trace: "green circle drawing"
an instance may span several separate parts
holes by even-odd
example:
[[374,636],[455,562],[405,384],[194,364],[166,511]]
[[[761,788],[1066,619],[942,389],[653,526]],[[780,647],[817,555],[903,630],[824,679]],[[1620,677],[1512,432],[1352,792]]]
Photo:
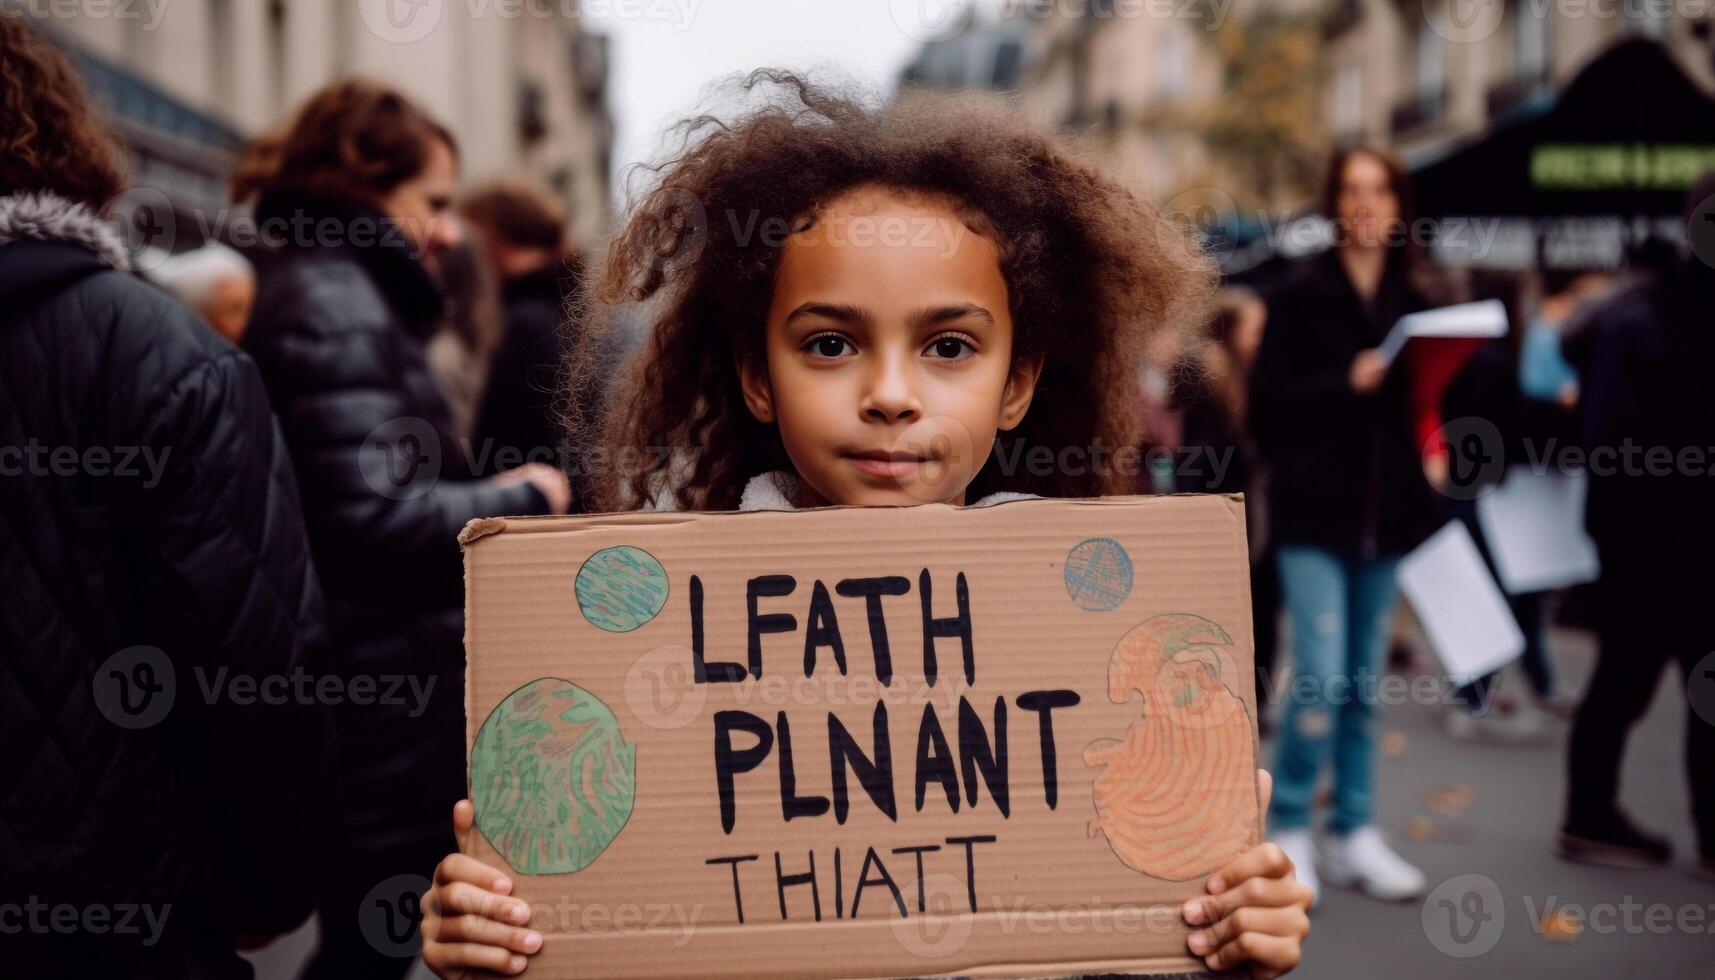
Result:
[[632,812],[635,795],[635,746],[624,741],[616,716],[602,701],[569,681],[545,677],[526,684],[503,700],[489,715],[477,733],[469,766],[476,827],[516,873],[559,874],[579,871],[593,863],[621,832]]
[[664,606],[668,595],[668,577],[660,562],[644,550],[630,546],[618,546],[600,550],[589,557],[580,568],[575,581],[575,593],[582,613],[588,622],[608,632],[630,632],[646,624],[656,616]]

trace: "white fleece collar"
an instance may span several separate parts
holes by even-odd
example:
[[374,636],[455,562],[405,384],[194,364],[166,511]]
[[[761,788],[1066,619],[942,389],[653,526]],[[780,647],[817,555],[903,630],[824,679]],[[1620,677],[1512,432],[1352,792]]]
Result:
[[129,272],[130,262],[126,245],[112,223],[103,219],[90,207],[49,192],[37,192],[0,196],[0,245],[25,238],[49,242],[62,242],[86,248],[117,270]]

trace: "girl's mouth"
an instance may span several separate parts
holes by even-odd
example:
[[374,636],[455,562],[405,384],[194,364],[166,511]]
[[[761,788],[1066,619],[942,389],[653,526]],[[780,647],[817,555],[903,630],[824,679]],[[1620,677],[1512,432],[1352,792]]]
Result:
[[904,452],[873,451],[869,452],[847,453],[843,456],[861,471],[872,476],[897,478],[913,474],[927,459],[919,454]]

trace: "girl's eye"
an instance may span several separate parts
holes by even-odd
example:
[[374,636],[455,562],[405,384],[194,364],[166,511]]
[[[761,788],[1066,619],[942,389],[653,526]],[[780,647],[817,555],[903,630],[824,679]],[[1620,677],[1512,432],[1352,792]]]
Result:
[[934,341],[929,345],[927,353],[936,358],[952,360],[960,360],[975,352],[975,348],[969,341],[957,336],[945,336]]
[[828,334],[813,338],[806,344],[806,349],[816,356],[830,358],[837,358],[845,355],[850,351],[851,345],[844,337],[832,334]]

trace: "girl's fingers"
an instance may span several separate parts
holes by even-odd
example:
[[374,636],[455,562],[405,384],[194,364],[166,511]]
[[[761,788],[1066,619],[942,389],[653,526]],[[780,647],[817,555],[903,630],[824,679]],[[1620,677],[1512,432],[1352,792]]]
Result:
[[1187,945],[1195,955],[1207,956],[1232,943],[1245,934],[1255,934],[1284,938],[1300,944],[1308,933],[1310,926],[1307,914],[1298,907],[1270,908],[1247,907],[1215,923],[1211,927],[1194,932],[1187,938]]
[[528,925],[531,911],[529,905],[521,900],[502,896],[462,881],[456,881],[449,884],[436,886],[432,891],[434,907],[430,911],[442,916],[474,915],[501,923],[520,926]]
[[468,975],[466,971],[481,970],[504,975],[515,975],[523,971],[528,962],[527,957],[500,947],[469,943],[424,943],[423,962],[440,977],[460,977]]
[[1297,907],[1307,912],[1310,902],[1310,890],[1294,879],[1270,878],[1252,878],[1216,896],[1202,896],[1187,902],[1183,909],[1186,921],[1192,925],[1209,925],[1224,919],[1243,908],[1278,908]]
[[1257,773],[1259,800],[1259,810],[1262,816],[1262,826],[1259,826],[1259,833],[1266,833],[1266,817],[1271,803],[1273,786],[1272,775],[1266,770],[1258,769]]
[[1211,877],[1205,885],[1208,893],[1217,895],[1250,878],[1289,878],[1293,871],[1292,863],[1279,846],[1271,842],[1266,842],[1250,849]]
[[470,800],[462,799],[455,804],[453,811],[453,823],[455,834],[462,849],[469,832],[474,824],[474,807]]
[[537,953],[543,946],[543,936],[532,930],[508,925],[480,916],[462,915],[448,918],[436,917],[432,923],[428,916],[424,920],[424,939],[445,944],[478,944],[503,948],[509,951],[528,955]]
[[465,882],[500,895],[511,894],[512,881],[502,873],[470,856],[461,854],[450,854],[437,865],[434,884],[448,884],[456,882]]
[[1295,968],[1300,962],[1302,945],[1301,940],[1252,932],[1245,932],[1205,957],[1205,963],[1213,971],[1227,970],[1248,962],[1253,980],[1271,980]]

